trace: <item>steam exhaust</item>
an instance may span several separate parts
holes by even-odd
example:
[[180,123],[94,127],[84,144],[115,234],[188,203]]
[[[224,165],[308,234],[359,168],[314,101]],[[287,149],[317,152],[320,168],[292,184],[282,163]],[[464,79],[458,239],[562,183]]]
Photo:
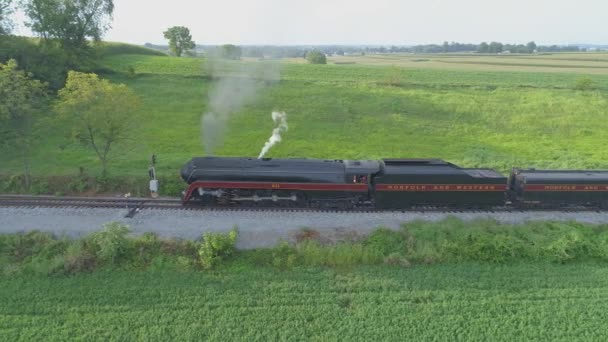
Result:
[[272,112],[272,118],[275,124],[275,128],[273,129],[272,134],[268,141],[266,142],[259,155],[257,159],[262,159],[271,148],[276,144],[282,141],[281,134],[288,130],[287,117],[286,112]]

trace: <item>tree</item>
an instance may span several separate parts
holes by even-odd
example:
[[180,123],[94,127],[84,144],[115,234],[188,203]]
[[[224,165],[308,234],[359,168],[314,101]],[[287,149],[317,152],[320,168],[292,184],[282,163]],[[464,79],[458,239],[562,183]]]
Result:
[[13,11],[12,6],[12,0],[0,0],[0,35],[7,34],[11,32],[12,23],[9,18]]
[[489,46],[486,42],[482,42],[479,46],[477,52],[480,53],[489,53]]
[[530,41],[532,42],[527,43],[526,48],[527,46],[528,53],[532,54],[533,53],[534,53],[537,47],[536,43],[534,41]]
[[27,24],[33,32],[37,33],[47,42],[52,39],[57,39],[63,48],[75,51],[82,51],[88,47],[88,37],[98,42],[110,26],[114,7],[113,0],[24,0],[24,9],[30,20]]
[[101,165],[103,178],[107,175],[107,166],[113,155],[114,147],[131,139],[137,121],[134,115],[139,106],[139,98],[124,84],[113,84],[107,80],[101,79],[96,75],[70,71],[64,88],[59,91],[59,100],[56,106],[56,110],[62,119],[66,120],[73,129],[72,138],[84,146],[94,151]]
[[491,42],[489,46],[489,53],[502,53],[503,49],[503,44],[499,42]]
[[241,48],[232,44],[226,44],[222,46],[221,51],[221,57],[227,59],[238,60],[242,57],[242,52]]
[[187,51],[195,48],[195,43],[192,39],[192,37],[188,28],[181,26],[176,26],[170,28],[163,33],[165,38],[169,40],[169,46],[172,53],[177,57],[181,57],[183,53]]
[[327,60],[325,54],[315,50],[311,51],[306,54],[306,58],[310,64],[327,64]]
[[14,60],[10,60],[5,64],[0,64],[0,109],[0,144],[8,148],[16,148],[20,153],[22,158],[25,181],[25,185],[28,190],[31,184],[30,169],[30,147],[33,140],[33,136],[34,126],[37,120],[43,112],[42,110],[46,104],[46,85],[37,80],[32,79],[30,74],[17,69],[17,62]]

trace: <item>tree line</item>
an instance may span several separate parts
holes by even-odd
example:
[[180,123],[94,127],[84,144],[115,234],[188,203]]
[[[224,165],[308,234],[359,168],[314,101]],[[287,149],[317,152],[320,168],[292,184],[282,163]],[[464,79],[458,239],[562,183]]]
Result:
[[[439,53],[504,53],[504,52],[525,54],[551,52],[581,52],[587,49],[576,46],[559,46],[555,45],[547,46],[538,45],[533,42],[526,44],[506,44],[495,42],[474,44],[453,42],[450,43],[446,42],[442,44],[432,44],[409,46],[398,46],[394,45],[386,46],[332,45],[306,46],[241,46],[242,54],[243,57],[263,58],[305,58],[308,53],[312,51],[318,51],[326,55],[359,55],[383,53],[418,53],[422,54]],[[220,47],[212,46],[198,45],[194,48],[199,51],[209,51]],[[166,49],[165,47],[156,45],[148,44],[149,47],[159,49]]]
[[[23,0],[18,3],[8,0],[0,0],[0,148],[9,153],[19,155],[22,161],[24,186],[28,189],[31,184],[30,168],[32,147],[39,141],[50,121],[58,123],[52,126],[66,128],[65,133],[69,140],[90,150],[100,162],[102,178],[107,175],[108,163],[117,145],[130,140],[135,126],[140,100],[136,94],[126,86],[99,78],[95,73],[97,55],[93,45],[99,42],[110,26],[114,9],[113,0]],[[10,35],[12,24],[8,18],[18,4],[27,16],[26,25],[39,37],[39,41],[29,38]]]

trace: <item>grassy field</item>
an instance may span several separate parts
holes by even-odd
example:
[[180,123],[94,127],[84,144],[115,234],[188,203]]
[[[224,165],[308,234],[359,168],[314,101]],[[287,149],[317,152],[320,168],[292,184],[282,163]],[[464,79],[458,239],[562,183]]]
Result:
[[[215,154],[227,156],[256,156],[272,131],[271,110],[287,111],[290,128],[282,142],[270,151],[269,157],[351,158],[413,157],[436,157],[469,167],[484,166],[506,171],[511,167],[592,168],[608,168],[608,149],[604,148],[608,121],[608,74],[604,73],[608,60],[608,54],[561,54],[534,56],[388,55],[330,58],[330,64],[323,66],[280,62],[281,80],[260,90],[255,101],[244,107],[231,117],[223,144]],[[142,97],[141,124],[135,135],[137,142],[119,148],[109,172],[114,176],[145,175],[150,153],[159,155],[159,175],[175,177],[178,169],[189,157],[203,155],[200,118],[209,108],[208,93],[217,82],[208,76],[204,60],[140,54],[120,54],[137,49],[106,48],[102,62],[106,78],[129,85]],[[63,128],[54,126],[52,121],[44,127],[34,153],[32,168],[37,175],[74,175],[81,166],[93,175],[100,169],[93,154],[66,141]],[[0,175],[20,173],[20,160],[11,150],[0,155]],[[574,90],[576,83],[582,77],[590,78],[593,89],[586,91]],[[240,61],[228,65],[226,72],[238,70],[242,64],[261,64],[257,61]],[[348,59],[357,64],[331,64]],[[133,68],[135,75],[128,75],[129,68]]]
[[515,340],[556,341],[600,341],[608,339],[606,321],[608,317],[608,271],[604,265],[524,265],[492,266],[476,264],[418,266],[413,268],[379,267],[346,270],[310,268],[285,271],[236,268],[213,273],[137,272],[99,273],[63,278],[0,278],[0,336],[6,341],[64,341],[70,339],[95,340],[319,340],[356,340],[511,341]]

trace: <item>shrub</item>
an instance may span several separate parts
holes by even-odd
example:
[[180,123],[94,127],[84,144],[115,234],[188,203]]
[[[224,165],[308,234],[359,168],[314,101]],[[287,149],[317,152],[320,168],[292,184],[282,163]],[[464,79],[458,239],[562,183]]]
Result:
[[221,261],[230,256],[234,253],[236,242],[238,235],[238,231],[235,226],[228,234],[207,232],[203,234],[203,240],[199,249],[199,253],[201,264],[205,269],[210,269],[218,265]]
[[373,231],[367,238],[364,242],[364,245],[368,248],[386,256],[392,253],[400,253],[405,252],[405,238],[403,234],[397,231],[392,230],[385,228],[378,228]]
[[147,232],[136,238],[133,242],[133,251],[134,253],[133,258],[133,262],[138,266],[146,266],[150,264],[154,257],[161,254],[162,243],[156,234],[151,232]]
[[401,254],[397,253],[391,253],[391,254],[384,258],[384,263],[388,265],[393,265],[405,267],[410,267],[411,263],[404,257]]
[[290,246],[287,242],[283,241],[276,247],[272,251],[272,262],[273,266],[283,269],[290,268],[296,265],[297,257],[296,250]]
[[127,253],[130,242],[126,235],[130,232],[128,226],[127,226],[117,222],[111,222],[103,226],[103,230],[93,234],[91,240],[95,246],[95,253],[101,261],[115,265],[117,264],[119,258],[124,256]]
[[0,40],[0,64],[10,59],[15,59],[20,67],[24,70],[33,74],[35,78],[48,83],[51,90],[57,90],[63,87],[65,82],[68,70],[77,68],[76,64],[70,61],[69,56],[60,48],[52,44],[39,44],[34,40],[26,37],[4,36]]
[[37,231],[33,231],[25,234],[16,234],[8,236],[4,239],[1,246],[3,253],[8,259],[17,262],[23,262],[35,256],[41,256],[47,258],[49,258],[61,253],[65,247],[67,243],[65,240],[61,241],[54,239],[53,235],[49,233]]
[[311,64],[327,64],[327,60],[326,56],[322,52],[314,50],[307,53],[306,56],[307,61]]
[[63,272],[66,274],[70,274],[93,271],[97,265],[97,259],[93,253],[89,249],[85,241],[79,241],[70,245],[63,257]]
[[574,87],[575,90],[583,91],[587,91],[593,89],[594,87],[593,81],[588,77],[583,77],[578,79],[577,79],[575,84]]
[[594,253],[591,253],[593,248],[589,242],[582,236],[580,232],[574,231],[568,233],[565,235],[554,241],[548,246],[545,249],[548,254],[548,257],[554,261],[563,263],[585,257],[591,256]]

